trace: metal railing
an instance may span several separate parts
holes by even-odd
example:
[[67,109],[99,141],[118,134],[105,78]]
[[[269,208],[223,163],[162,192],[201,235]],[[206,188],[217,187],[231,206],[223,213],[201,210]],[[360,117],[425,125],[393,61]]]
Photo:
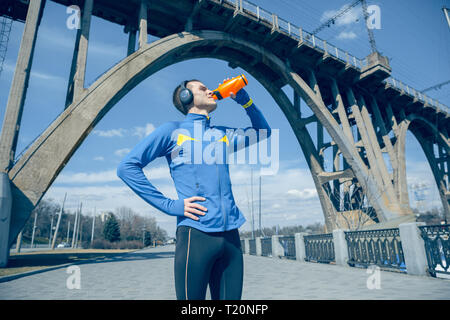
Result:
[[272,238],[270,237],[264,237],[266,238],[261,238],[261,255],[264,256],[268,256],[266,257],[272,256]]
[[390,268],[397,269],[401,271],[406,271],[405,261],[398,228],[394,228],[390,229],[386,229],[359,231],[345,232],[345,237],[347,242],[349,258],[348,264],[351,266],[361,266],[366,267],[370,265],[377,265],[384,268]]
[[290,259],[296,259],[295,239],[295,236],[280,236],[278,239],[284,250],[284,255],[283,257]]
[[327,234],[310,235],[304,236],[305,250],[305,261],[311,261],[325,263],[335,262],[335,255],[333,237],[332,232]]
[[450,238],[450,224],[445,225],[418,226],[425,244],[425,248],[428,264],[428,272],[435,278],[437,273],[440,273],[450,275]]
[[[310,33],[295,25],[262,8],[257,5],[245,0],[224,0],[222,1],[234,6],[236,11],[244,12],[254,17],[259,21],[263,21],[271,25],[272,28],[302,43],[307,43],[308,45],[334,57],[339,60],[360,70],[368,66],[369,64],[367,57],[362,59],[356,57],[328,42]],[[440,110],[450,113],[450,108],[412,88],[391,77],[383,80],[389,84],[426,104],[431,105]]]
[[385,83],[397,89],[404,94],[408,95],[414,99],[421,101],[424,105],[430,105],[434,107],[438,110],[441,110],[447,113],[450,113],[450,108],[436,100],[431,98],[419,91],[403,83],[403,82],[392,77],[388,77],[390,78],[384,79]]

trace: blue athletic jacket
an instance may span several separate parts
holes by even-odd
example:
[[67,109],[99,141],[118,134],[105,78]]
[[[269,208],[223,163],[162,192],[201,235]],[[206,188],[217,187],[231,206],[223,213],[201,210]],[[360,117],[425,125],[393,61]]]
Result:
[[[246,147],[254,143],[254,139],[249,139],[250,133],[256,133],[257,142],[270,136],[271,131],[269,126],[261,112],[250,99],[247,103],[242,104],[253,125],[244,129],[239,129],[221,126],[210,126],[210,117],[200,114],[188,113],[183,121],[173,121],[165,123],[159,127],[135,146],[133,150],[122,160],[117,169],[117,175],[137,194],[149,204],[169,215],[177,216],[177,226],[190,226],[205,232],[213,232],[226,231],[238,228],[246,221],[240,209],[236,205],[234,200],[226,157],[242,147]],[[150,183],[143,172],[143,168],[156,158],[166,157],[178,196],[178,200],[168,199]],[[203,201],[193,201],[207,208],[204,216],[197,215],[198,221],[184,216],[184,199],[199,195],[207,199]]]

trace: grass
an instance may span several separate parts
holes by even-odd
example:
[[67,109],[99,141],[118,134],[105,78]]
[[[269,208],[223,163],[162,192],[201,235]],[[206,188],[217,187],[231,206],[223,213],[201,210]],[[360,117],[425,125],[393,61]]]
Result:
[[70,263],[84,262],[89,260],[96,261],[102,261],[127,252],[135,251],[135,249],[60,249],[56,250],[40,251],[17,253],[11,253],[7,268],[0,268],[0,276],[7,276],[25,272],[33,271],[65,264]]

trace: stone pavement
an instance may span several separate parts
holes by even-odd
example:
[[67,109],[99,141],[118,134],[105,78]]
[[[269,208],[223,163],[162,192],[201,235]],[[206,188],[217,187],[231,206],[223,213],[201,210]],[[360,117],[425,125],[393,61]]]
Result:
[[[367,289],[368,278],[373,279],[375,273],[369,274],[367,269],[354,268],[323,264],[302,262],[245,255],[243,299],[250,300],[258,300],[343,299],[434,299],[450,299],[450,280],[408,275],[395,272],[379,271],[379,289]],[[174,245],[141,250],[99,262],[79,264],[80,278],[80,289],[68,289],[66,282],[73,274],[67,273],[67,266],[58,269],[31,275],[5,282],[0,283],[0,300],[15,299],[104,299],[108,300],[117,299],[149,299],[172,300],[176,299],[174,287],[173,274]],[[376,282],[368,281],[373,287]]]

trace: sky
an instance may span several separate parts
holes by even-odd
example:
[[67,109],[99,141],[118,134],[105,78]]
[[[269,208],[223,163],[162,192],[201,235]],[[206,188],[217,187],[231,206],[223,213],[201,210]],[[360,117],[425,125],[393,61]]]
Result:
[[[67,192],[66,209],[75,210],[81,201],[86,215],[113,210],[121,206],[127,206],[144,216],[154,217],[160,226],[174,237],[176,226],[176,219],[156,210],[133,193],[116,175],[116,168],[122,158],[143,138],[164,122],[183,119],[183,115],[176,110],[171,102],[172,91],[182,80],[195,78],[200,80],[213,90],[223,79],[245,73],[249,81],[246,89],[273,129],[279,129],[279,168],[277,174],[261,176],[261,211],[263,227],[313,224],[317,222],[324,223],[322,211],[312,178],[303,154],[294,134],[282,112],[273,99],[257,81],[241,68],[231,69],[225,61],[214,59],[194,59],[175,64],[157,72],[142,82],[119,101],[101,120],[75,153],[49,189],[43,198],[62,203]],[[450,76],[450,30],[442,10],[443,5],[450,7],[450,0],[369,1],[367,5],[377,5],[380,9],[380,28],[373,30],[378,50],[390,59],[393,77],[419,90],[447,81]],[[76,31],[68,28],[66,22],[69,16],[64,6],[47,0],[37,39],[16,153],[17,158],[52,122],[63,111]],[[128,37],[119,26],[93,17],[91,23],[85,86],[90,86],[96,79],[126,56]],[[253,3],[310,32],[351,2],[346,1],[252,0]],[[406,143],[406,163],[411,206],[426,209],[442,207],[434,179],[424,154],[414,136],[408,132]],[[363,58],[370,53],[369,40],[364,26],[361,6],[357,5],[329,28],[320,31],[319,37],[359,58]],[[230,165],[230,173],[235,201],[248,220],[240,230],[251,231],[251,210],[252,198],[255,218],[259,211],[259,165]],[[13,22],[6,58],[0,78],[0,116],[3,120],[24,26],[23,22]],[[246,128],[251,122],[242,108],[229,98],[219,102],[217,110],[211,114],[211,124]],[[163,194],[173,199],[178,198],[165,159],[160,158],[149,164],[144,171],[147,177]],[[450,85],[429,92],[429,96],[450,107]],[[427,189],[422,202],[418,202],[411,190],[411,184],[424,183]],[[315,126],[308,126],[315,140]],[[159,40],[151,35],[147,42]],[[292,89],[285,90],[292,98]],[[308,114],[307,108],[303,102],[303,110]],[[331,161],[325,160],[325,166],[329,166]],[[325,133],[325,143],[330,139]],[[250,180],[253,171],[253,187]]]

